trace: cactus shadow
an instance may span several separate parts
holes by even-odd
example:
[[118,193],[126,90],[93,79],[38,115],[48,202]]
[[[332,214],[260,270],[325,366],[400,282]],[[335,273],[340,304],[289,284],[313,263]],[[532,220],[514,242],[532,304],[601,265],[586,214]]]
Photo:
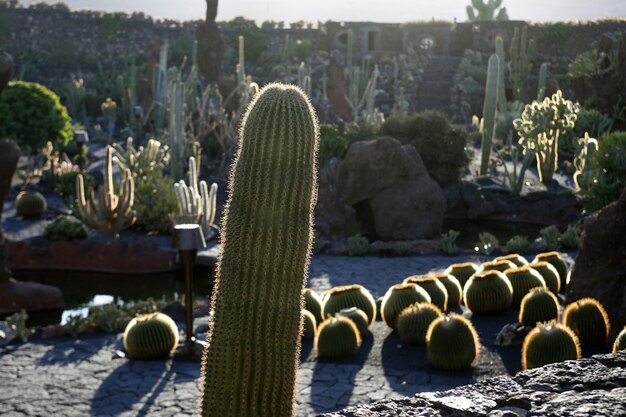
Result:
[[428,374],[430,370],[427,363],[427,352],[425,346],[410,346],[403,343],[395,331],[388,334],[382,343],[381,352],[381,357],[383,373],[390,387],[396,392],[402,395],[410,396],[422,390],[419,385],[425,385],[429,382],[429,378]]
[[363,337],[361,346],[358,351],[353,357],[342,360],[337,360],[317,359],[313,371],[310,392],[311,399],[310,403],[313,410],[317,413],[336,411],[349,405],[356,382],[356,377],[368,359],[374,343],[374,338],[371,332],[367,336]]
[[[146,416],[160,394],[174,376],[174,372],[171,368],[172,362],[164,360],[146,361],[138,361],[128,360],[105,378],[94,394],[91,403],[91,415],[97,416],[101,415],[116,416],[130,412],[137,416]],[[139,403],[143,404],[141,408],[136,408]]]
[[309,357],[311,354],[313,350],[314,344],[313,340],[301,340],[300,359],[300,363],[302,363],[306,361]]
[[[49,339],[43,339],[37,342],[43,345],[52,346],[38,361],[38,366],[46,366],[50,365],[65,366],[71,365],[74,366],[88,360],[100,350],[103,345],[114,344],[118,335],[108,334],[104,335],[101,334],[97,335],[81,335],[81,339],[74,339],[66,336]],[[118,346],[117,349],[121,349],[121,343],[117,342]],[[92,343],[93,339],[97,339],[97,343]]]

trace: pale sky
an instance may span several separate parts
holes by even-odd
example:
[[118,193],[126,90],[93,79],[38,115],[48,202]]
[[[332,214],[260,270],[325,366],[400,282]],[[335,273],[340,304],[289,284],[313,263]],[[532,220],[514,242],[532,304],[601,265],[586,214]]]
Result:
[[[339,21],[357,21],[400,22],[435,19],[452,21],[456,17],[458,21],[466,21],[465,7],[471,0],[277,0],[222,0],[219,4],[217,21],[228,20],[239,15],[259,21],[270,20],[291,22],[302,20],[313,22],[330,20]],[[591,20],[607,17],[626,18],[626,0],[503,0],[510,18],[516,20],[543,21],[560,21]],[[63,0],[73,9],[84,9],[131,12],[141,11],[156,18],[166,18],[182,20],[204,19],[206,4],[204,0]],[[38,3],[42,0],[21,0],[22,4]],[[49,0],[45,3],[57,3]]]

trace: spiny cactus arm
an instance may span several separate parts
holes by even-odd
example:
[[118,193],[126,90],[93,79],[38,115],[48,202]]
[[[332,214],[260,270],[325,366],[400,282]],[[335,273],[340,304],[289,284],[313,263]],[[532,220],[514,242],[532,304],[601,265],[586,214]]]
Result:
[[505,92],[505,55],[504,51],[503,40],[499,35],[496,39],[496,53],[499,59],[498,71],[497,94],[497,108],[499,112],[503,112],[507,110],[507,102]]
[[488,64],[488,69],[485,94],[485,99],[483,109],[483,117],[481,125],[482,135],[482,140],[481,147],[482,151],[481,160],[480,175],[486,175],[487,173],[492,147],[492,142],[495,126],[495,119],[497,108],[497,96],[496,92],[498,85],[498,70],[500,63],[497,54],[492,54],[489,59]]

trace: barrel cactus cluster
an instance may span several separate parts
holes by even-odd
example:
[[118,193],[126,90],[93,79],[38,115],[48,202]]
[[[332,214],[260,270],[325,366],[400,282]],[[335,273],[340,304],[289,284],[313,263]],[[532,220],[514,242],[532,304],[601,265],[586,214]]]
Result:
[[558,300],[554,294],[544,287],[537,287],[531,289],[524,297],[521,301],[519,316],[518,321],[525,326],[533,328],[538,323],[545,322],[558,321],[560,308]]
[[466,305],[470,311],[475,314],[489,314],[502,312],[508,309],[512,306],[513,298],[513,289],[509,280],[503,273],[496,270],[488,270],[486,271],[477,273],[472,276],[465,285],[463,297]]
[[381,307],[381,314],[384,322],[392,329],[396,329],[396,321],[401,312],[406,308],[415,303],[422,302],[430,303],[431,301],[430,295],[422,288],[413,283],[404,283],[394,285],[388,289],[383,299]]
[[397,318],[397,330],[399,338],[405,343],[411,345],[425,345],[426,341],[426,335],[429,328],[433,321],[443,315],[442,311],[435,305],[430,303],[415,303],[403,310]]
[[584,350],[594,350],[603,347],[608,340],[610,329],[610,325],[608,316],[602,304],[592,298],[584,298],[569,304],[565,308],[563,314],[563,324],[568,326],[578,336],[581,346]]
[[480,351],[479,337],[471,322],[463,317],[453,313],[446,316],[442,316],[434,320],[429,327],[426,337],[427,350],[428,354],[428,361],[430,365],[437,369],[448,371],[458,371],[470,368],[477,362]]
[[527,265],[521,267],[505,270],[504,274],[511,284],[513,291],[513,305],[518,306],[525,295],[532,289],[538,287],[542,288],[546,287],[543,277],[536,271]]
[[538,324],[525,338],[522,349],[522,369],[529,369],[542,366],[548,364],[568,360],[579,359],[581,356],[581,347],[577,336],[570,328],[562,324],[556,323]]
[[361,285],[353,284],[354,285],[341,286],[332,288],[326,292],[322,300],[322,317],[326,318],[333,315],[346,308],[355,307],[363,311],[367,316],[369,325],[375,320],[376,312],[376,305],[375,300],[369,291]]
[[429,295],[431,299],[431,303],[435,304],[440,310],[445,311],[447,310],[448,300],[448,293],[446,288],[442,282],[437,277],[430,275],[416,275],[405,278],[404,283],[413,283],[425,290]]
[[318,329],[315,341],[315,349],[319,358],[336,359],[346,358],[354,355],[358,350],[361,345],[362,340],[358,329],[354,322],[350,319],[339,314],[334,317],[330,317],[323,321]]

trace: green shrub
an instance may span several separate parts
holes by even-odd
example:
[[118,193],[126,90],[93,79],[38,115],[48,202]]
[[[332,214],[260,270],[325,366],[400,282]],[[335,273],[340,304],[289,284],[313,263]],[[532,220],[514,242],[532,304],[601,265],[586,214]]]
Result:
[[79,240],[87,238],[87,228],[80,220],[72,216],[63,215],[56,218],[46,226],[44,233],[44,238],[51,241],[66,241]]
[[481,253],[486,255],[490,255],[493,251],[498,250],[499,242],[496,236],[488,232],[482,232],[478,235],[479,239],[476,245],[475,250]]
[[526,237],[517,235],[507,241],[505,245],[507,252],[520,253],[524,253],[528,251],[530,246],[530,243]]
[[169,215],[178,211],[178,205],[174,188],[174,181],[170,178],[155,174],[143,178],[143,181],[136,183],[135,196],[136,225],[149,232],[167,233],[172,228]]
[[612,129],[613,123],[613,119],[595,109],[591,109],[581,108],[577,113],[577,119],[573,131],[571,132],[573,137],[577,139],[584,137],[584,133],[589,133],[590,137],[594,138],[598,138]]
[[598,151],[592,155],[590,169],[593,180],[583,183],[583,192],[587,200],[585,205],[586,209],[590,212],[598,210],[618,199],[622,192],[626,186],[626,132],[615,132],[604,135],[598,142]]
[[370,248],[368,239],[358,234],[348,238],[348,256],[359,256],[364,255],[368,253]]
[[573,78],[594,78],[600,71],[600,60],[601,56],[597,50],[589,50],[578,55],[569,65],[569,70],[568,75]]
[[453,128],[449,121],[443,113],[436,111],[427,111],[410,116],[398,115],[389,117],[382,126],[380,131],[381,135],[390,136],[399,140],[404,144],[412,144],[418,151],[431,177],[442,186],[460,181],[461,175],[469,161],[465,148],[468,134],[465,130]]
[[334,157],[341,159],[345,154],[348,148],[348,142],[340,133],[336,125],[325,124],[320,126],[320,141],[318,153],[319,157],[319,166],[322,167],[325,165]]
[[447,232],[441,235],[441,247],[444,252],[449,255],[455,255],[459,253],[460,249],[456,244],[456,240],[460,234],[460,232],[452,229]]
[[[66,172],[55,178],[54,192],[61,197],[65,205],[73,211],[76,209],[76,178],[80,172],[71,171],[73,172]],[[94,187],[94,180],[93,176],[87,173],[82,173],[86,190]]]
[[70,119],[67,110],[60,102],[60,98],[52,91],[40,84],[19,81],[9,83],[8,87],[0,97],[0,137],[8,137],[14,139],[19,145],[28,145],[35,149],[43,148],[49,140],[58,146],[66,144],[73,135]]
[[569,225],[563,234],[560,236],[559,241],[563,247],[571,249],[576,249],[579,247],[582,230],[582,225],[574,223]]
[[560,231],[556,226],[552,225],[547,227],[540,230],[539,233],[547,250],[552,251],[560,249]]
[[356,142],[363,141],[371,140],[377,137],[379,133],[377,128],[373,125],[368,123],[353,123],[348,124],[345,128],[344,135],[349,145]]

